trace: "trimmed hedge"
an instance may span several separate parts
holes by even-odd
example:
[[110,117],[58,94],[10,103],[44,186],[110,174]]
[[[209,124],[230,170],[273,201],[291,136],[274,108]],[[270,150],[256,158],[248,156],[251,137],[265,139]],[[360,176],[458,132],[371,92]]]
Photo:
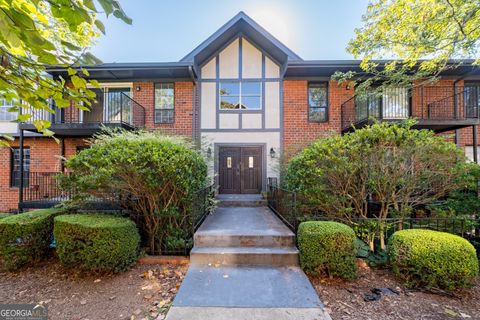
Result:
[[65,266],[77,268],[86,271],[97,271],[101,272],[110,271],[117,272],[124,271],[136,262],[139,254],[139,250],[140,236],[134,223],[130,219],[114,216],[102,214],[75,214],[55,217],[54,233],[57,244],[57,253],[61,263]]
[[12,214],[0,212],[0,219],[6,218],[7,217],[11,215]]
[[469,286],[474,278],[478,275],[479,267],[475,249],[467,240],[455,235],[447,233],[422,229],[409,229],[395,232],[389,240],[388,253],[395,274],[402,279],[403,279],[408,287],[435,287],[450,290]]
[[4,266],[9,270],[15,270],[22,266],[33,263],[46,256],[52,242],[54,216],[64,213],[63,209],[52,208],[32,211],[20,214],[12,215],[0,219],[0,259],[3,260]]
[[301,223],[298,229],[298,245],[300,253],[300,260],[302,268],[307,272],[315,274],[326,274],[330,276],[336,276],[346,279],[355,279],[357,275],[356,255],[355,242],[356,238],[354,230],[346,225],[340,223],[329,221],[311,221]]

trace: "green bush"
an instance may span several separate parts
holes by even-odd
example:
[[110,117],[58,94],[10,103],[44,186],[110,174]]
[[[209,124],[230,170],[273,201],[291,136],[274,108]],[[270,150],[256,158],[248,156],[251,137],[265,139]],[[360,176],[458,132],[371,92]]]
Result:
[[4,266],[9,270],[14,270],[22,266],[33,263],[46,256],[52,240],[53,228],[53,220],[55,216],[63,213],[63,209],[42,209],[14,215],[10,215],[0,220],[0,259],[3,260]]
[[479,267],[475,249],[468,241],[458,236],[452,234],[429,230],[421,229],[412,229],[395,232],[390,238],[388,248],[388,254],[395,274],[404,280],[407,286],[412,287],[435,287],[449,290],[469,286],[472,280],[478,275]]
[[[66,176],[60,177],[62,187],[68,190],[73,189],[79,201],[93,197],[109,200],[113,197],[121,200],[121,206],[128,208],[142,230],[142,235],[146,235],[144,245],[149,247],[149,254],[161,254],[163,248],[170,248],[172,244],[181,242],[186,236],[185,230],[191,230],[190,212],[196,192],[207,185],[207,166],[201,154],[185,139],[163,136],[157,132],[108,132],[97,135],[88,149],[83,150],[67,161],[67,167],[74,172]],[[176,235],[174,240],[171,235]]]
[[357,275],[355,237],[354,231],[348,226],[340,223],[329,221],[310,221],[301,223],[298,229],[298,245],[300,252],[300,260],[302,268],[307,272],[317,274],[326,274],[330,276],[337,276],[346,279],[354,279]]
[[0,212],[0,219],[2,219],[9,216],[11,215],[8,213],[4,213]]
[[54,233],[57,244],[57,253],[61,263],[66,266],[80,269],[86,271],[100,271],[98,272],[110,271],[117,272],[124,271],[134,264],[138,258],[140,237],[135,225],[130,219],[108,215],[100,214],[75,214],[73,215],[63,215],[55,218],[54,229]]

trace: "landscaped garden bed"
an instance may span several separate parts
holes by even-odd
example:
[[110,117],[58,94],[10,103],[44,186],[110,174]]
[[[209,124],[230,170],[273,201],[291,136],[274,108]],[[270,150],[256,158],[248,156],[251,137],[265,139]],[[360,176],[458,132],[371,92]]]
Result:
[[[331,279],[314,276],[309,276],[313,284],[332,319],[359,320],[363,319],[380,320],[417,319],[441,320],[448,319],[480,319],[480,304],[478,300],[480,293],[480,282],[475,282],[474,288],[447,293],[442,291],[432,292],[406,289],[390,271],[382,269],[368,268],[359,268],[357,281],[344,281],[337,278]],[[365,301],[365,296],[371,294],[374,288],[381,289],[392,289],[399,294],[382,295],[378,301]]]
[[42,262],[33,267],[22,269],[14,273],[0,273],[0,304],[9,303],[41,303],[48,306],[49,319],[73,320],[88,319],[92,320],[101,319],[162,319],[168,307],[176,294],[188,266],[179,264],[159,265],[144,265],[138,264],[125,273],[106,275],[82,274],[63,268],[57,260],[53,260],[46,262]]

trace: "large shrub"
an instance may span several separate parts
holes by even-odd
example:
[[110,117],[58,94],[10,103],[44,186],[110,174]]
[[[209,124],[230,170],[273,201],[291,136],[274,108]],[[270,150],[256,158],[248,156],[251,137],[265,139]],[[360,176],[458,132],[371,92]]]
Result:
[[369,213],[367,200],[371,198],[378,203],[378,211],[376,215],[381,249],[385,249],[384,231],[386,218],[394,216],[400,217],[409,215],[414,208],[428,204],[447,195],[452,191],[459,188],[459,178],[465,170],[465,155],[454,143],[447,142],[444,137],[436,136],[432,131],[411,129],[414,122],[408,121],[402,124],[384,123],[377,123],[344,135],[318,140],[295,157],[288,164],[286,175],[286,187],[298,193],[301,209],[306,215],[317,213],[354,222],[356,218],[366,218]]
[[63,213],[63,209],[45,209],[43,210],[37,210],[15,215],[10,215],[0,220],[0,258],[7,269],[13,270],[25,265],[35,262],[46,256],[52,243],[53,227],[53,220],[55,216]]
[[389,241],[388,254],[393,267],[393,271],[406,282],[407,286],[414,287],[422,286],[429,287],[436,287],[450,290],[468,286],[474,278],[478,275],[479,267],[475,249],[468,241],[458,236],[452,234],[429,230],[421,229],[412,229],[395,232],[391,237]]
[[54,233],[57,244],[57,253],[61,263],[66,266],[89,271],[111,271],[116,272],[123,271],[135,263],[139,253],[139,245],[140,237],[136,227],[131,219],[101,214],[75,214],[73,215],[62,215],[55,218]]
[[178,245],[185,237],[186,230],[190,230],[188,213],[191,209],[195,192],[206,185],[207,167],[203,158],[186,140],[174,137],[168,137],[152,132],[109,132],[98,135],[93,139],[91,147],[82,151],[67,161],[66,166],[73,171],[69,176],[64,176],[61,180],[62,187],[75,190],[77,202],[90,197],[94,197],[109,200],[113,198],[122,202],[123,207],[128,208],[147,236],[147,243],[150,254],[158,254],[170,244]]
[[8,213],[4,213],[0,212],[0,219],[10,216],[10,214]]
[[298,229],[298,245],[300,253],[300,260],[302,268],[307,272],[314,273],[326,274],[330,276],[337,276],[346,279],[355,279],[357,274],[355,241],[356,239],[354,231],[346,225],[340,223],[329,221],[311,221],[301,223]]

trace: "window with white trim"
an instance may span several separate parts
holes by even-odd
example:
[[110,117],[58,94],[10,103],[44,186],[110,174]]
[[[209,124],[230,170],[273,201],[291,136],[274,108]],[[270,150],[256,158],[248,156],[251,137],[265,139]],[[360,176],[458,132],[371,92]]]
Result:
[[0,98],[0,121],[12,121],[17,119],[17,112],[15,112],[9,111],[10,108],[14,106],[14,105],[13,101],[8,101],[4,98]]
[[155,83],[155,108],[154,123],[165,123],[169,124],[174,123],[174,83]]

